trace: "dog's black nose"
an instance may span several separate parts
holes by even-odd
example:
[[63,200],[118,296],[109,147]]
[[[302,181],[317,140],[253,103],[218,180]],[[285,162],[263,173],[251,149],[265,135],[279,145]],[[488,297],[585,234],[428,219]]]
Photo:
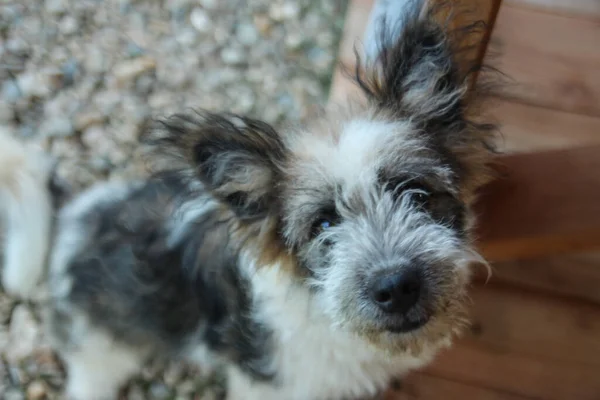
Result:
[[399,315],[408,312],[418,301],[420,297],[422,288],[422,279],[417,269],[408,269],[389,273],[385,273],[373,279],[370,286],[371,295],[373,300],[378,307],[386,313]]

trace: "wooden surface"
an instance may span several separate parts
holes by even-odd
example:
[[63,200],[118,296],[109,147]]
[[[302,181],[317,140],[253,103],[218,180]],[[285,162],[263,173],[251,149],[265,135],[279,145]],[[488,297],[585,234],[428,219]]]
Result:
[[600,1],[596,0],[504,0],[505,5],[529,6],[549,12],[558,13],[567,13],[571,15],[589,17],[600,16]]
[[[500,149],[509,153],[508,166],[517,176],[508,192],[499,193],[505,189],[490,187],[505,198],[489,202],[484,224],[490,229],[482,234],[488,242],[488,253],[499,260],[521,256],[527,258],[494,263],[490,283],[483,286],[484,278],[479,278],[473,293],[473,328],[455,347],[441,355],[431,366],[406,378],[399,393],[390,391],[386,400],[420,399],[441,400],[600,399],[600,252],[572,253],[551,256],[547,254],[574,250],[587,242],[597,245],[600,209],[598,177],[600,173],[600,106],[598,95],[600,43],[599,32],[600,0],[505,0],[506,6],[501,9],[492,39],[502,55],[498,58],[516,83],[526,84],[526,88],[510,88],[494,107],[491,114],[502,124],[502,139],[498,144]],[[340,61],[351,68],[354,62],[352,48],[355,39],[361,39],[372,1],[354,0],[350,10],[352,14],[340,52]],[[331,93],[331,102],[343,102],[349,97],[355,98],[360,92],[337,70]],[[547,247],[556,240],[560,248],[550,252]],[[524,154],[543,150],[553,152],[528,156]],[[579,231],[566,242],[564,235]]]
[[[600,305],[600,254],[591,252],[533,259],[503,262],[493,265],[491,284],[506,286],[525,291],[542,293],[546,295],[582,301]],[[478,282],[485,282],[488,278],[484,271],[479,271]]]
[[509,393],[501,389],[487,388],[480,386],[456,381],[425,373],[420,372],[413,374],[404,381],[402,385],[402,389],[397,392],[389,392],[385,400],[477,400],[483,399],[488,400],[525,400],[528,398],[514,394]]
[[426,369],[410,375],[399,391],[390,391],[386,400],[415,399],[483,399],[487,400],[544,399],[553,400],[588,399],[600,399],[600,365],[599,360],[600,344],[597,339],[600,335],[600,308],[594,304],[545,295],[534,292],[523,292],[512,288],[488,286],[473,289],[473,328],[449,350],[444,352]]
[[577,147],[583,147],[600,144],[600,118],[577,114],[536,106],[504,100],[497,100],[493,106],[492,114],[501,124],[501,133],[497,145],[500,151],[508,153],[516,153],[531,152],[543,150],[556,150]]
[[426,370],[428,374],[470,385],[489,389],[500,392],[513,394],[532,399],[557,400],[598,400],[600,396],[600,369],[584,365],[545,358],[533,357],[513,352],[500,350],[472,344],[457,343],[452,349],[440,355],[434,363]]
[[588,115],[600,116],[600,39],[600,17],[590,18],[577,18],[567,15],[544,12],[529,8],[504,5],[500,11],[494,33],[494,43],[497,43],[500,56],[495,66],[512,80],[512,84],[504,89],[505,96],[514,100],[553,109]]
[[597,305],[543,294],[490,284],[484,287],[475,287],[472,292],[473,307],[472,312],[473,330],[464,341],[470,344],[478,345],[495,351],[520,355],[533,358],[570,364],[587,365],[600,372],[600,309]]
[[503,261],[570,252],[600,247],[600,153],[600,145],[587,147],[526,154],[517,154],[500,157],[498,161],[502,175],[483,190],[481,199],[479,236],[481,250],[488,259],[494,261]]

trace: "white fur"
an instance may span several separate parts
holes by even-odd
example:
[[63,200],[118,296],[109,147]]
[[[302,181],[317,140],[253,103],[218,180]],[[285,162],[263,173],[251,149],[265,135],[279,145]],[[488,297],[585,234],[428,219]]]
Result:
[[103,332],[88,326],[76,349],[63,355],[68,368],[69,377],[66,391],[68,398],[78,400],[111,400],[115,399],[119,389],[129,378],[139,370],[144,358],[142,355],[134,353],[129,347],[120,346],[108,335]]
[[199,196],[199,197],[185,203],[180,208],[176,210],[172,218],[168,242],[168,246],[175,246],[189,230],[197,220],[198,218],[216,208],[218,204],[215,200],[207,196]]
[[350,120],[337,127],[338,133],[325,134],[321,132],[309,133],[299,137],[296,142],[292,143],[293,153],[299,157],[304,168],[309,168],[316,175],[315,180],[322,181],[340,182],[349,187],[356,185],[363,179],[373,179],[378,166],[384,161],[380,158],[387,148],[392,145],[392,141],[402,141],[407,146],[411,144],[409,140],[414,131],[411,123],[406,121],[394,122],[382,120],[376,120],[367,117]]
[[6,239],[2,283],[6,291],[10,294],[26,298],[30,296],[43,276],[48,249],[52,218],[52,206],[47,187],[51,164],[50,159],[39,151],[35,151],[7,136],[0,135],[0,216],[4,217],[6,228]]
[[372,9],[364,36],[364,61],[371,64],[375,61],[379,54],[381,33],[380,29],[382,20],[385,19],[389,35],[386,39],[392,41],[397,39],[403,27],[402,22],[404,17],[409,9],[407,8],[416,2],[413,0],[377,0]]
[[425,364],[433,357],[434,349],[418,358],[407,355],[391,356],[351,333],[336,330],[330,319],[325,316],[307,288],[294,283],[292,277],[275,266],[249,271],[252,281],[252,289],[260,306],[256,316],[274,330],[275,350],[272,369],[277,373],[276,382],[264,384],[255,382],[243,374],[235,367],[229,369],[229,400],[299,400],[372,396],[385,389],[391,378],[396,377]]

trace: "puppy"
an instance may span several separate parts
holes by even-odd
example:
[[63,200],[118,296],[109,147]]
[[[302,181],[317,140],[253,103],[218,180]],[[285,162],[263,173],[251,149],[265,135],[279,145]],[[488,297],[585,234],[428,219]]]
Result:
[[436,22],[436,11],[417,3],[402,21],[400,39],[388,40],[383,29],[378,58],[356,80],[368,98],[368,104],[325,114],[307,127],[278,132],[263,122],[235,115],[204,113],[172,116],[149,133],[153,160],[162,165],[160,173],[145,181],[101,183],[72,200],[58,214],[49,266],[49,329],[68,370],[68,396],[77,400],[113,400],[123,382],[136,373],[149,355],[181,358],[207,369],[222,369],[227,376],[227,399],[332,400],[368,398],[382,392],[393,379],[428,363],[466,323],[465,303],[471,263],[483,261],[472,247],[473,204],[476,189],[488,179],[486,165],[493,126],[476,122],[478,100],[468,88],[469,76],[463,67],[460,36],[450,33]]

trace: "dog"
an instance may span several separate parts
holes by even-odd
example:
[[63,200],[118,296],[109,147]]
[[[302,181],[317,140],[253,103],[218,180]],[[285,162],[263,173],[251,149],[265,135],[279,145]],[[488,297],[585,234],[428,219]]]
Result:
[[[15,151],[16,162],[3,160],[2,191],[18,210],[8,212],[18,216],[9,225],[4,285],[17,294],[43,280],[51,294],[47,306],[48,329],[68,372],[67,395],[74,400],[114,400],[121,386],[153,355],[186,360],[206,370],[223,370],[227,379],[227,400],[331,400],[371,398],[383,392],[392,380],[426,364],[467,324],[466,304],[471,266],[485,262],[474,248],[472,233],[475,220],[472,208],[478,188],[491,178],[487,167],[494,127],[478,120],[481,100],[469,85],[471,68],[463,68],[461,39],[468,29],[449,32],[437,17],[440,10],[418,1],[403,18],[399,36],[391,41],[382,28],[378,56],[355,79],[369,101],[322,114],[307,126],[278,131],[262,121],[242,116],[204,112],[174,115],[157,123],[146,136],[157,171],[145,181],[100,183],[80,194],[58,210],[52,230],[45,172],[29,168],[32,159]],[[50,243],[47,278],[41,267],[47,248]]]

